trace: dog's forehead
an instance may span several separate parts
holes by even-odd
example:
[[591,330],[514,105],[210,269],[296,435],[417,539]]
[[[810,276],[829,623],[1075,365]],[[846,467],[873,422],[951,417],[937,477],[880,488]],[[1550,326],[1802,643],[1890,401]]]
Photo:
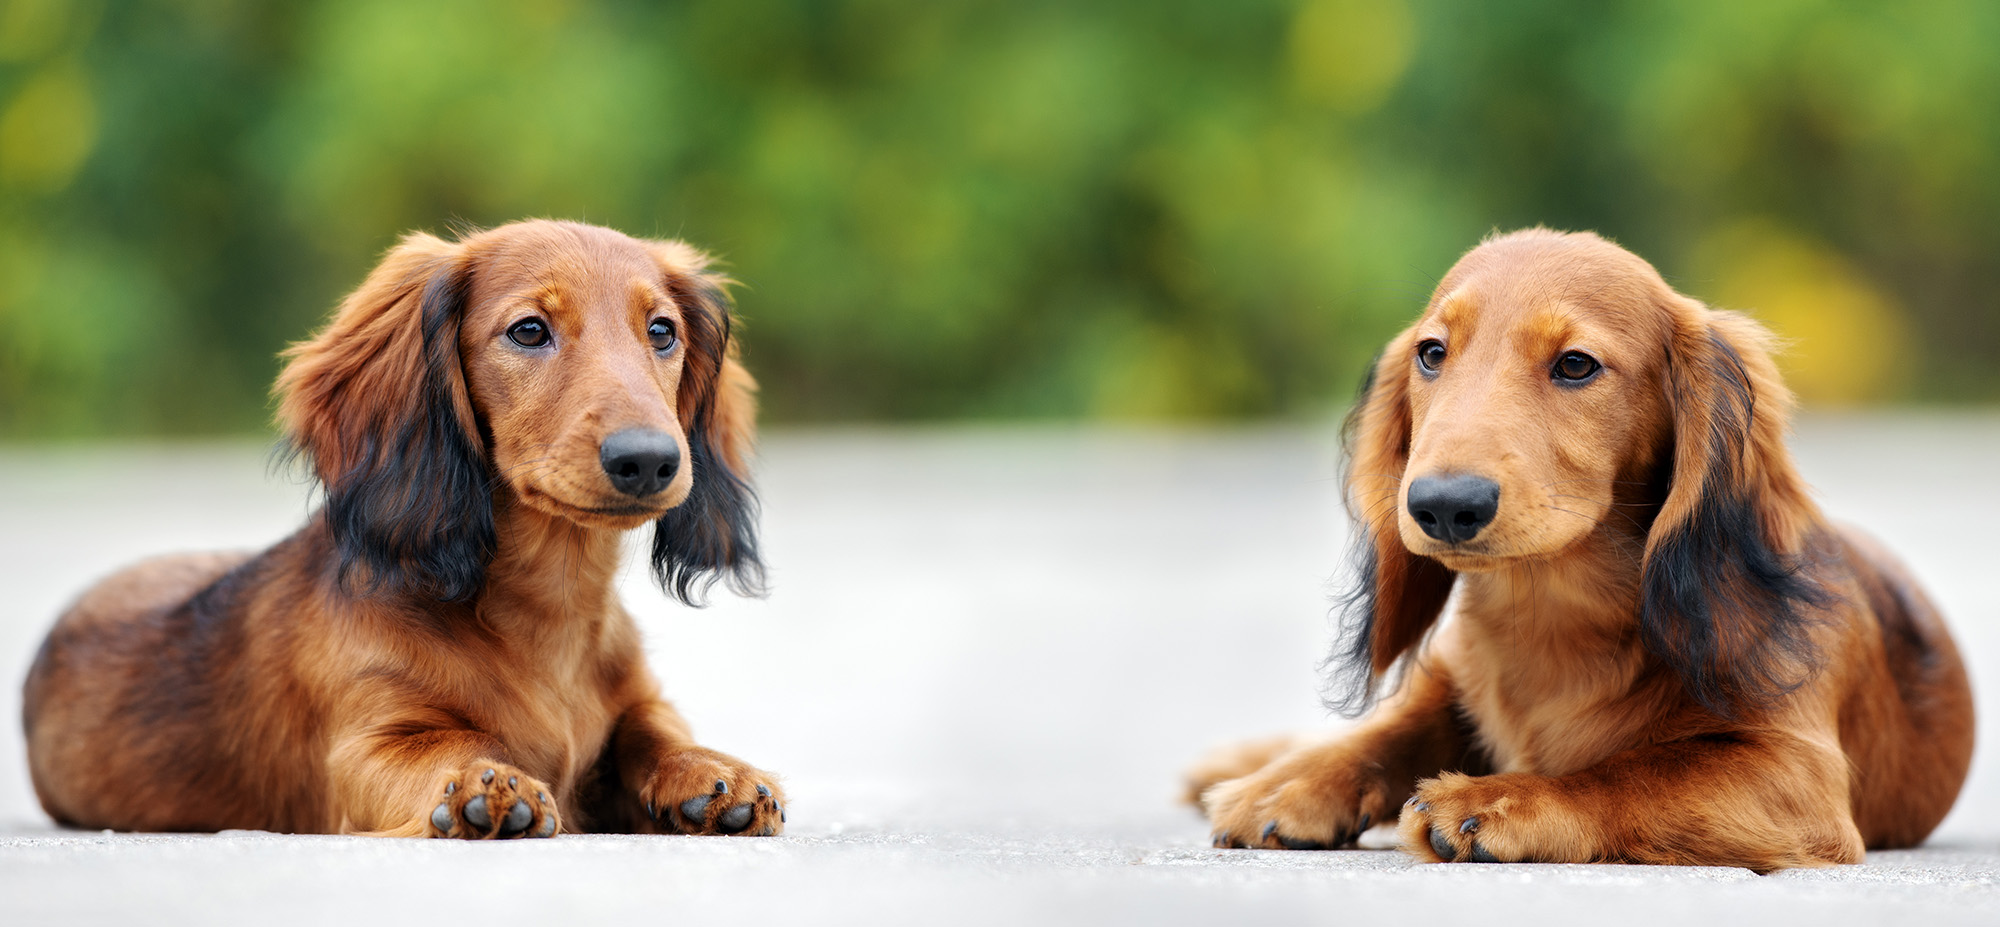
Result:
[[1637,323],[1644,314],[1658,310],[1665,284],[1651,265],[1627,251],[1594,235],[1551,233],[1538,230],[1490,240],[1462,257],[1442,281],[1427,314],[1448,327],[1459,328],[1505,319],[1510,323],[1534,323],[1546,326],[1561,322],[1585,324],[1597,319],[1613,325]]
[[475,300],[539,292],[564,297],[563,304],[622,303],[636,296],[661,296],[661,269],[645,244],[615,231],[576,223],[530,222],[501,227],[483,235],[473,244],[476,263],[473,283]]

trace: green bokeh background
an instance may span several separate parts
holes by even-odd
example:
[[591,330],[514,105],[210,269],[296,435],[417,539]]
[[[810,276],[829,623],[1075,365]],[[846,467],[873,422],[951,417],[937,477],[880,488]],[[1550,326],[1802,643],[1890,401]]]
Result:
[[1810,404],[1995,401],[2000,392],[2000,4],[1975,0],[1872,4],[1773,0],[1390,2],[1348,1],[714,0],[662,3],[543,0],[321,0],[317,2],[0,0],[0,437],[251,432],[264,427],[278,350],[309,333],[400,232],[552,215],[689,240],[720,255],[737,278],[748,354],[774,421],[978,418],[1201,419],[1320,415],[1340,406],[1374,347],[1411,317],[1452,259],[1490,231],[1532,224],[1597,229],[1641,252],[1691,295],[1757,313],[1794,342],[1786,366]]

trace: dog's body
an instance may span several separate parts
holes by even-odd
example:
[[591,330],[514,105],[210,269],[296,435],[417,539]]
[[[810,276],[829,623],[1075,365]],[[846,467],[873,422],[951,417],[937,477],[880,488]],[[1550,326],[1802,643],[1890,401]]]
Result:
[[613,583],[625,530],[656,522],[652,564],[664,587],[683,600],[719,574],[746,591],[759,583],[752,498],[742,478],[752,435],[751,382],[732,357],[726,304],[701,255],[679,243],[637,241],[603,228],[542,221],[512,224],[453,243],[418,234],[405,238],[312,342],[298,346],[280,383],[282,424],[326,487],[327,502],[296,535],[257,555],[193,555],[146,561],[90,589],[53,629],[29,675],[24,711],[34,783],[46,811],[67,825],[153,831],[252,828],[286,832],[501,837],[576,831],[773,834],[783,828],[783,794],[771,775],[692,742],[686,723],[661,697]]
[[[1920,843],[1952,806],[1971,759],[1973,707],[1963,666],[1941,619],[1905,570],[1863,534],[1826,524],[1797,475],[1782,437],[1791,404],[1755,323],[1675,294],[1646,263],[1598,237],[1531,230],[1484,242],[1447,274],[1422,318],[1387,347],[1353,420],[1348,499],[1360,525],[1359,591],[1350,602],[1351,651],[1343,656],[1365,692],[1400,665],[1399,685],[1353,731],[1334,739],[1268,741],[1218,751],[1189,776],[1222,846],[1337,848],[1397,814],[1404,849],[1424,860],[1671,863],[1780,867],[1860,861],[1865,849]],[[1432,628],[1450,598],[1453,617]]]

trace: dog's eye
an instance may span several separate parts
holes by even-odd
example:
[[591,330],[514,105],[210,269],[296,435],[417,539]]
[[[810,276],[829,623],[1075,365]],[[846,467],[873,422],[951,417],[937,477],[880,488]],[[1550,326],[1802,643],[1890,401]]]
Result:
[[1436,340],[1425,340],[1418,345],[1417,352],[1418,365],[1427,373],[1436,373],[1446,357],[1446,350],[1443,344]]
[[669,351],[676,345],[677,341],[672,321],[664,317],[657,317],[648,324],[647,333],[650,341],[655,351],[663,354]]
[[506,330],[507,337],[521,347],[535,348],[546,346],[550,341],[550,334],[546,323],[540,319],[531,317],[517,321]]
[[1588,354],[1573,351],[1565,354],[1558,360],[1553,369],[1553,375],[1556,380],[1574,382],[1587,380],[1594,376],[1601,368],[1599,362]]

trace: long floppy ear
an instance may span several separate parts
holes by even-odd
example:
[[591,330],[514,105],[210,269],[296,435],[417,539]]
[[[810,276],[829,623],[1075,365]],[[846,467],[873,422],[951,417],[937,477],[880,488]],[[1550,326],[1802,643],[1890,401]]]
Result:
[[1408,369],[1414,347],[1414,333],[1407,331],[1392,341],[1375,361],[1343,429],[1347,448],[1346,503],[1355,524],[1351,586],[1340,602],[1341,647],[1328,662],[1334,673],[1327,703],[1345,713],[1356,713],[1372,702],[1376,682],[1420,641],[1439,616],[1457,576],[1437,561],[1409,552],[1397,531],[1401,494],[1412,435],[1412,416],[1408,393]]
[[693,482],[689,497],[657,520],[651,552],[652,573],[664,591],[685,604],[701,605],[709,588],[720,578],[738,595],[763,595],[766,580],[757,542],[758,504],[747,477],[755,439],[755,382],[738,360],[725,278],[708,270],[708,257],[681,242],[654,242],[652,247],[670,294],[682,311],[686,355],[676,407],[688,440]]
[[469,273],[458,246],[419,232],[405,237],[338,309],[332,321],[313,338],[286,351],[289,363],[277,381],[278,419],[293,453],[306,455],[326,492],[325,517],[338,553],[337,580],[346,591],[458,601],[477,593],[496,546],[489,469],[465,383],[458,345]]
[[1793,401],[1770,356],[1771,335],[1753,320],[1676,296],[1665,379],[1672,415],[1673,447],[1668,492],[1649,533],[1644,558],[1640,622],[1646,646],[1676,671],[1691,696],[1725,717],[1763,704],[1803,682],[1817,663],[1809,629],[1815,614],[1833,599],[1816,574],[1821,519],[1796,471],[1784,439]]

